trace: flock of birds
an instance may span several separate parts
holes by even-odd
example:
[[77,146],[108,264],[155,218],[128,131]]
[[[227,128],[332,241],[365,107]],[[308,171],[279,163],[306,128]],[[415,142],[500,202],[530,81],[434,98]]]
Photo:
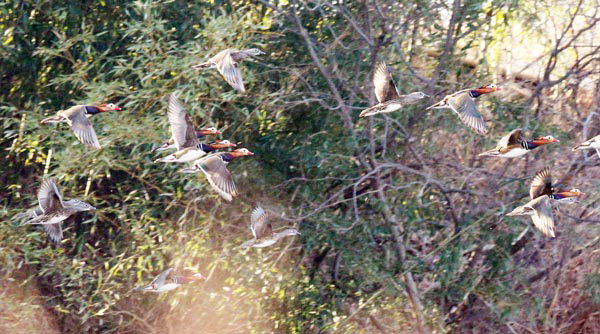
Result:
[[[235,149],[231,151],[217,151],[237,146],[227,140],[218,140],[207,144],[199,141],[205,137],[222,134],[215,127],[208,127],[197,130],[191,118],[175,94],[170,94],[168,101],[168,118],[171,130],[171,138],[152,151],[159,152],[176,148],[174,153],[155,160],[156,163],[190,163],[188,167],[181,169],[183,173],[203,173],[214,191],[227,201],[231,201],[238,194],[233,177],[226,165],[235,158],[255,155],[246,148]],[[78,199],[64,200],[52,178],[45,178],[37,193],[38,207],[17,215],[17,219],[27,219],[23,224],[33,224],[42,225],[52,242],[59,243],[63,237],[62,223],[77,212],[96,210],[93,206]],[[577,189],[555,192],[549,168],[544,168],[535,175],[530,187],[531,201],[514,209],[508,216],[531,215],[534,226],[547,236],[555,237],[551,202],[572,203],[585,194]],[[381,63],[377,66],[373,79],[375,94],[379,103],[362,111],[359,116],[364,117],[397,111],[407,105],[415,104],[428,95],[421,92],[401,95],[385,63]],[[477,108],[476,99],[482,95],[495,92],[502,89],[493,84],[477,88],[461,90],[447,96],[426,109],[449,109],[456,113],[465,125],[480,134],[487,134],[485,122]],[[89,118],[99,113],[122,110],[119,106],[109,103],[96,106],[77,105],[59,112],[54,116],[44,119],[40,123],[67,123],[79,141],[98,150],[101,146]],[[261,50],[254,48],[245,50],[227,49],[220,52],[206,62],[192,67],[198,69],[216,68],[230,86],[240,92],[246,92],[238,62],[249,57],[264,54]],[[538,147],[560,141],[551,136],[539,137],[533,140],[525,140],[521,129],[515,129],[500,139],[496,148],[479,154],[481,156],[512,158],[521,156]],[[249,223],[254,238],[243,243],[240,248],[271,246],[284,237],[300,234],[296,228],[288,228],[280,232],[274,232],[268,213],[259,205],[252,212]],[[135,290],[158,292],[168,291],[188,282],[205,279],[201,274],[178,276],[172,274],[173,268],[169,268],[161,273],[148,285]],[[573,150],[592,148],[600,154],[600,135],[577,146]]]

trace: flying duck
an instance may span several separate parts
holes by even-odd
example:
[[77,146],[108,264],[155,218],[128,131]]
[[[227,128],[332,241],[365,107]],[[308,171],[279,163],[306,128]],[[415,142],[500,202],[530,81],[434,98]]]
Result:
[[408,95],[400,95],[394,81],[385,64],[386,63],[380,63],[377,67],[373,78],[373,82],[375,89],[375,94],[379,103],[362,111],[359,115],[359,117],[365,117],[374,115],[380,113],[387,113],[399,110],[404,106],[414,104],[427,95],[421,92],[415,92]]
[[534,226],[546,236],[555,237],[555,228],[553,218],[551,203],[554,199],[560,203],[571,203],[577,201],[576,197],[585,195],[577,189],[573,189],[569,191],[555,192],[553,188],[551,174],[549,168],[545,168],[535,174],[530,187],[530,201],[524,205],[517,207],[506,216],[531,215]]
[[77,212],[95,210],[96,208],[78,199],[73,199],[64,201],[53,179],[48,178],[43,181],[38,191],[37,196],[39,204],[39,209],[34,209],[30,210],[23,215],[30,219],[22,224],[39,224],[43,225],[44,229],[47,233],[51,241],[59,243],[63,237],[62,222]]
[[[207,128],[203,128],[198,131],[196,131],[196,134],[198,139],[202,139],[206,136],[211,135],[218,135],[222,133],[214,127],[209,127]],[[170,149],[176,148],[175,142],[172,136],[169,140],[163,143],[159,146],[153,149],[152,152],[158,152]]]
[[466,125],[481,134],[486,134],[487,130],[482,116],[478,111],[475,99],[482,95],[501,90],[502,89],[494,84],[490,84],[476,89],[465,89],[447,96],[439,102],[427,108],[426,110],[433,109],[450,109],[454,111]]
[[216,67],[220,74],[223,76],[227,83],[240,92],[245,92],[245,89],[241,73],[238,62],[248,57],[266,54],[259,49],[253,48],[242,50],[228,48],[218,53],[206,62],[193,66],[194,69],[201,69],[214,68]]
[[600,157],[600,135],[598,135],[578,145],[571,150],[575,151],[585,149],[595,149],[599,157]]
[[489,156],[509,158],[519,157],[536,148],[543,145],[559,142],[559,140],[551,136],[539,137],[532,141],[528,141],[523,138],[522,129],[515,129],[500,139],[495,149],[490,150],[479,154],[478,156]]
[[203,172],[212,188],[223,198],[228,201],[232,201],[233,197],[237,196],[237,190],[231,173],[227,168],[227,163],[236,158],[243,156],[250,156],[255,154],[245,148],[241,148],[230,152],[223,152],[213,153],[195,161],[193,166],[188,168],[182,169],[181,172],[186,173],[194,173],[199,171]]
[[277,242],[282,238],[287,236],[298,235],[300,234],[298,230],[294,228],[289,228],[274,234],[272,225],[269,221],[269,216],[261,206],[259,205],[252,211],[250,228],[254,237],[253,239],[245,242],[238,247],[243,248],[248,248],[250,247],[259,248],[271,246]]
[[168,117],[170,124],[172,136],[177,151],[169,156],[157,160],[154,162],[188,162],[193,161],[205,155],[206,153],[198,139],[194,125],[186,110],[177,98],[175,94],[169,94],[168,113]]
[[116,111],[122,110],[121,108],[111,103],[95,106],[76,105],[66,110],[62,110],[57,112],[56,116],[49,117],[41,121],[40,124],[53,123],[59,123],[64,122],[68,123],[78,140],[87,145],[99,149],[101,148],[99,141],[92,125],[88,118],[101,112]]
[[[170,276],[170,275],[174,268],[169,268],[158,275],[150,284],[146,286],[140,287],[134,289],[135,291],[154,292],[159,293],[169,291],[175,289],[184,284],[199,280],[205,280],[206,278],[202,275],[200,273],[196,273],[190,276]],[[169,279],[167,282],[167,277]]]

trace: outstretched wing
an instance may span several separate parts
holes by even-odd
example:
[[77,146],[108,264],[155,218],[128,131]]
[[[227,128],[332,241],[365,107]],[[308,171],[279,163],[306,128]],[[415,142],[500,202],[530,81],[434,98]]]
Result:
[[186,147],[193,147],[197,146],[199,142],[196,135],[195,128],[192,121],[189,117],[186,110],[173,92],[169,96],[168,113],[168,117],[171,128],[172,135],[178,150],[180,150]]
[[399,97],[396,86],[390,73],[389,72],[385,63],[380,63],[377,67],[373,78],[373,82],[375,89],[375,93],[378,101],[381,103],[391,100],[398,99]]
[[57,223],[55,224],[44,224],[42,225],[44,229],[48,235],[51,241],[59,244],[63,237],[62,223]]
[[155,285],[153,286],[159,287],[165,284],[166,279],[173,270],[173,268],[168,268],[168,269],[159,274],[151,283],[150,285]]
[[85,114],[84,106],[80,106],[79,109],[67,116],[73,132],[80,142],[98,149],[102,148],[101,147],[94,129],[91,123],[88,118]]
[[530,202],[534,210],[534,214],[532,215],[532,219],[534,226],[540,230],[545,236],[555,237],[553,215],[549,197],[543,196],[545,197],[540,197]]
[[56,185],[53,179],[49,178],[43,180],[42,184],[39,189],[37,195],[40,208],[43,213],[56,210],[64,207],[64,205],[61,194],[58,190]]
[[473,98],[470,96],[468,91],[463,91],[448,97],[448,104],[452,110],[456,112],[459,116],[462,121],[469,127],[481,134],[486,134],[487,130],[485,126],[485,122],[481,114],[478,112],[476,104]]
[[199,161],[200,168],[206,176],[212,188],[227,201],[231,201],[237,194],[237,192],[233,177],[219,154],[213,154]]
[[553,193],[552,186],[552,177],[550,171],[551,170],[547,167],[537,172],[532,181],[530,187],[530,194],[531,200],[544,195],[549,195]]
[[219,72],[230,85],[235,89],[241,92],[245,92],[245,89],[242,77],[241,71],[237,62],[233,59],[231,55],[231,51],[227,51],[216,63],[216,67]]
[[256,239],[258,239],[269,236],[273,234],[272,226],[268,220],[268,215],[265,211],[261,206],[257,206],[253,211],[251,215],[251,229],[253,234]]

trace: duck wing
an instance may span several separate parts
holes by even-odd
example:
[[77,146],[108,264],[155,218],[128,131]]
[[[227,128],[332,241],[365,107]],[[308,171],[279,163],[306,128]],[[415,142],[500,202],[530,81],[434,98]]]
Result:
[[152,286],[159,287],[164,285],[168,276],[173,270],[173,268],[168,268],[168,269],[159,274],[151,283],[150,285]]
[[533,225],[539,230],[546,236],[555,237],[553,216],[552,212],[552,208],[550,202],[550,198],[546,196],[541,196],[529,202],[529,204],[534,210],[532,217]]
[[534,199],[544,195],[550,195],[553,193],[552,184],[552,177],[550,171],[551,170],[547,167],[537,172],[532,181],[530,187],[530,195],[531,199]]
[[241,92],[245,92],[245,89],[239,64],[235,61],[231,55],[231,50],[225,50],[222,55],[219,59],[215,59],[218,55],[212,58],[216,65],[218,72],[223,76],[227,83],[231,85],[235,89]]
[[91,146],[99,150],[101,147],[94,129],[91,123],[85,113],[85,106],[77,106],[72,108],[71,108],[64,112],[64,115],[69,121],[71,128],[78,140],[86,145]]
[[52,242],[58,243],[62,240],[63,236],[62,224],[61,223],[57,223],[55,224],[42,224],[43,227]]
[[524,140],[523,136],[522,131],[521,129],[514,129],[506,135],[499,140],[497,147],[505,149],[509,146],[514,145],[519,145],[519,147]]
[[196,163],[206,176],[209,183],[216,192],[227,201],[231,201],[237,194],[236,187],[232,175],[228,169],[220,154],[213,154],[201,159]]
[[273,234],[272,224],[268,220],[268,215],[265,211],[261,206],[257,206],[253,211],[251,215],[251,229],[255,239],[258,239],[270,236]]
[[196,147],[199,143],[198,138],[197,138],[194,125],[187,112],[175,94],[171,93],[169,96],[168,113],[168,117],[171,128],[172,138],[173,138],[178,150],[188,147]]
[[64,207],[63,199],[53,179],[47,177],[42,183],[38,191],[37,196],[40,208],[44,214],[58,210]]
[[391,100],[399,99],[399,95],[394,80],[389,72],[385,63],[380,63],[377,67],[373,79],[373,85],[374,83],[376,97],[379,103],[382,103]]
[[464,90],[447,97],[447,102],[449,107],[456,112],[464,124],[481,134],[486,134],[487,130],[485,126],[485,122],[482,116],[477,110],[477,106],[473,98],[469,94],[469,90]]

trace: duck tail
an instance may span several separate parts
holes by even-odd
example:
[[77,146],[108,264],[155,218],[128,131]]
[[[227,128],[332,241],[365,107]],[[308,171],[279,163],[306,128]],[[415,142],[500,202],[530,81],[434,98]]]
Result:
[[164,143],[159,146],[154,147],[151,152],[154,153],[154,152],[158,152],[162,151],[167,150],[168,146],[169,146],[168,143]]
[[362,118],[375,115],[377,112],[377,110],[372,107],[371,107],[361,111],[361,113],[359,115],[360,118]]
[[175,156],[174,155],[170,155],[165,157],[157,159],[154,161],[155,163],[166,162],[172,162],[176,160]]
[[64,117],[56,115],[56,116],[49,117],[44,119],[41,121],[40,122],[41,124],[54,123],[58,123],[64,121]]
[[196,65],[193,65],[192,68],[197,69],[207,69],[212,67],[213,65],[211,63],[207,62],[199,64]]
[[492,150],[486,151],[479,154],[478,153],[478,157],[489,156],[498,156],[500,154],[498,150],[494,149]]
[[195,166],[191,166],[193,167],[187,167],[179,170],[179,172],[189,174],[195,173],[199,171]]
[[425,109],[426,110],[434,109],[445,108],[448,106],[447,102],[444,100],[442,100],[432,105]]

